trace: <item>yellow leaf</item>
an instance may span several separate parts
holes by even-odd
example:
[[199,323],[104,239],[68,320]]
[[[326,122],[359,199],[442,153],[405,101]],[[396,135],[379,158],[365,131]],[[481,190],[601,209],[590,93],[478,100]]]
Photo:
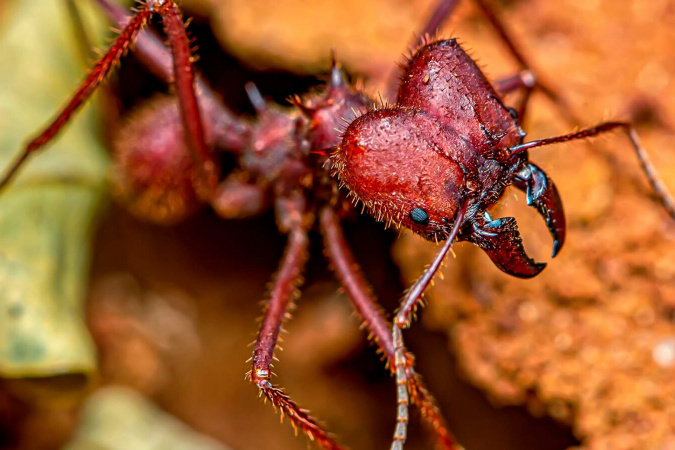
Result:
[[[95,356],[92,344],[84,324],[83,303],[87,282],[93,226],[105,183],[107,156],[100,136],[99,115],[95,107],[88,105],[54,142],[33,157],[8,189],[0,195],[0,377],[46,376],[74,372],[89,373],[95,369]],[[0,167],[6,167],[32,135],[39,131],[57,112],[84,77],[86,70],[65,0],[20,0],[4,4],[0,27]],[[102,17],[98,17],[92,2],[78,1],[87,27],[100,40],[107,27]]]

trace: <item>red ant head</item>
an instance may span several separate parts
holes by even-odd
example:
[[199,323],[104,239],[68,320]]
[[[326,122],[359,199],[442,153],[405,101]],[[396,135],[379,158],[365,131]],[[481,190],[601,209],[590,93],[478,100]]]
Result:
[[349,125],[337,150],[332,157],[336,173],[352,194],[362,201],[376,217],[405,226],[429,239],[444,239],[461,202],[469,200],[467,220],[486,209],[500,197],[511,175],[521,160],[506,161],[500,151],[522,141],[522,131],[508,109],[499,100],[496,94],[473,61],[464,53],[455,40],[431,42],[417,50],[405,67],[396,105],[364,114]]
[[443,154],[444,150],[455,148],[465,150],[468,144],[456,134],[440,132],[438,121],[412,109],[393,108],[371,112],[356,119],[346,130],[342,143],[332,155],[333,166],[340,179],[357,199],[361,200],[374,216],[381,220],[408,227],[428,239],[444,239],[453,223],[453,219],[465,194],[463,171],[459,164]]
[[540,168],[528,162],[526,153],[510,153],[511,149],[521,144],[524,136],[515,116],[503,103],[475,63],[454,40],[432,42],[418,49],[405,67],[396,104],[389,108],[371,111],[359,117],[348,126],[341,143],[331,156],[334,171],[353,196],[362,201],[376,218],[407,227],[430,240],[447,239],[460,205],[468,205],[457,239],[472,242],[482,248],[501,270],[518,277],[536,276],[546,265],[534,261],[525,253],[514,217],[494,219],[486,211],[499,200],[507,186],[513,184],[527,192],[528,203],[537,209],[544,218],[554,239],[554,256],[561,247],[565,236],[565,220],[561,202],[554,184]]

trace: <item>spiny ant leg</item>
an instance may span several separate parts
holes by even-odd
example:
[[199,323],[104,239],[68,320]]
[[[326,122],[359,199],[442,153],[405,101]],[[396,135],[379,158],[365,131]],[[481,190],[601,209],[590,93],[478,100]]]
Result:
[[[172,61],[170,52],[160,38],[151,31],[145,30],[138,34],[134,46],[134,52],[150,72],[163,81],[168,84],[174,83]],[[126,8],[116,3],[112,0],[95,0],[101,10],[112,24],[117,27],[124,28],[133,16]]]
[[[84,21],[76,0],[67,0],[66,2],[69,15],[71,19],[77,38],[79,52],[84,66],[88,67],[98,56],[91,38],[90,30],[88,30]],[[101,98],[102,108],[102,119],[105,142],[111,142],[119,125],[121,106],[111,86],[104,84],[99,87],[99,98]]]
[[[534,78],[535,82],[534,88],[539,90],[556,105],[562,115],[571,125],[575,126],[582,122],[574,113],[566,101],[561,95],[539,76],[537,76],[530,63],[516,46],[512,37],[489,3],[489,0],[473,0],[488,20],[519,65],[523,71],[527,71]],[[521,106],[525,110],[529,94],[526,89],[525,100]]]
[[198,175],[194,180],[196,192],[205,200],[210,200],[217,185],[219,176],[218,167],[215,163],[213,152],[206,144],[203,124],[195,90],[195,77],[190,44],[180,10],[174,0],[147,0],[146,5],[153,10],[161,15],[165,31],[172,51],[174,76],[177,93],[180,101],[181,111],[187,139],[190,145],[195,166]]
[[307,234],[308,218],[303,197],[298,194],[289,198],[283,198],[277,201],[276,209],[280,230],[288,234],[288,243],[272,288],[255,347],[252,359],[252,369],[249,375],[251,380],[282,414],[289,417],[294,428],[300,428],[310,439],[315,440],[324,449],[337,449],[341,448],[327,432],[322,429],[312,417],[279,388],[270,383],[272,362],[284,320],[289,316],[294,304],[294,300],[299,294],[298,288],[302,281],[302,276],[308,257],[309,238]]
[[375,302],[371,289],[358,268],[358,265],[345,239],[337,212],[327,207],[321,210],[319,218],[321,230],[324,240],[325,251],[331,266],[368,330],[370,334],[369,338],[375,342],[380,352],[386,357],[393,356],[394,348],[392,342],[388,324],[380,307]]
[[[390,325],[385,318],[383,312],[375,300],[370,288],[365,280],[345,239],[338,216],[332,209],[327,207],[321,210],[319,218],[321,230],[324,239],[326,253],[332,267],[356,310],[363,320],[370,337],[387,360],[390,369],[394,372],[395,368],[395,346],[390,330]],[[433,398],[424,384],[421,378],[414,370],[414,357],[409,353],[405,353],[405,370],[407,377],[407,386],[397,386],[398,391],[410,392],[411,401],[419,407],[423,419],[433,432],[439,448],[448,449],[453,449],[457,447]],[[407,414],[407,407],[404,411],[399,408],[400,414]]]
[[565,135],[533,141],[516,146],[509,149],[510,155],[516,155],[533,148],[564,142],[584,139],[588,138],[619,129],[624,131],[629,139],[637,156],[640,166],[658,199],[668,214],[675,220],[675,201],[660,178],[647,153],[642,146],[638,135],[634,127],[628,122],[616,122],[605,122],[598,125]]
[[[248,129],[247,123],[234,115],[229,109],[225,107],[216,94],[201,76],[196,75],[196,84],[199,100],[211,103],[213,107],[207,109],[217,116],[209,118],[216,124],[215,130],[217,137],[217,144],[233,152],[241,152],[245,146],[246,136]],[[170,84],[174,82],[171,53],[157,35],[149,30],[144,30],[137,36],[134,48],[134,54],[152,73],[166,83]],[[111,22],[123,28],[131,18],[126,9],[110,0],[95,0]]]
[[122,31],[116,41],[104,56],[100,59],[65,107],[48,127],[27,144],[22,152],[7,170],[0,181],[0,190],[6,187],[21,167],[33,153],[41,148],[53,139],[64,126],[75,112],[93,92],[103,79],[107,76],[114,65],[120,58],[151,15],[150,9],[146,6],[139,11]]
[[392,333],[394,349],[394,358],[397,388],[397,401],[398,409],[397,422],[390,450],[402,450],[407,437],[408,409],[408,374],[405,369],[407,363],[405,347],[401,330],[410,326],[414,312],[421,299],[423,293],[440,267],[458,233],[466,212],[467,202],[464,202],[456,214],[454,223],[445,243],[423,275],[417,280],[406,294],[394,319],[392,329]]
[[187,140],[195,161],[195,166],[199,175],[194,181],[197,192],[206,200],[210,199],[218,181],[218,168],[214,162],[212,153],[206,144],[204,135],[203,126],[194,88],[194,77],[191,52],[185,28],[179,8],[173,0],[147,0],[130,20],[111,47],[96,64],[68,103],[54,120],[37,137],[30,141],[19,156],[9,168],[0,182],[0,191],[4,188],[16,174],[19,169],[33,153],[51,141],[61,130],[73,115],[95,90],[110,72],[113,67],[127,50],[153,14],[159,14],[162,18],[171,48],[173,57],[173,69]]

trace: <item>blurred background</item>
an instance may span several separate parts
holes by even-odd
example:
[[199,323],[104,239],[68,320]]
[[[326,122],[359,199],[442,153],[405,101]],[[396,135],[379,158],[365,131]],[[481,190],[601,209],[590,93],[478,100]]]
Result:
[[[58,141],[35,160],[0,201],[0,329],[0,445],[7,449],[314,448],[258,398],[257,389],[244,379],[268,281],[276,269],[286,239],[278,233],[271,214],[247,221],[223,221],[207,210],[172,228],[144,224],[107,197],[107,155],[112,135],[104,124],[105,99],[98,98],[75,119]],[[551,243],[542,219],[511,189],[492,215],[517,217],[528,253],[550,265],[536,280],[515,280],[497,271],[481,251],[461,243],[428,297],[428,306],[405,338],[454,433],[467,449],[675,449],[675,226],[652,199],[625,136],[618,134],[591,142],[535,149],[530,156],[556,182],[568,212],[569,238],[559,257],[550,262]],[[376,95],[435,5],[435,0],[307,1],[182,0],[181,4],[199,48],[198,68],[236,113],[252,115],[242,86],[252,79],[265,96],[286,106],[288,96],[315,88],[325,81],[332,47],[352,80],[364,79],[366,92]],[[665,182],[675,192],[675,101],[675,1],[502,0],[491,2],[540,76],[561,91],[585,126],[613,117],[633,120]],[[288,323],[275,381],[352,449],[387,448],[395,418],[394,383],[359,328],[359,322],[324,261],[318,235],[314,235],[311,260],[297,311]],[[82,79],[89,57],[66,0],[1,0],[0,5],[0,157],[6,162],[54,113]],[[364,216],[345,224],[348,240],[386,311],[393,311],[402,293],[433,257],[436,247],[408,233],[397,234]],[[443,28],[442,37],[457,37],[492,79],[511,74],[518,68],[485,19],[469,0],[464,1]],[[170,92],[129,55],[109,85],[124,116],[158,93]],[[524,125],[529,140],[566,133],[572,128],[549,101],[535,93]],[[90,0],[74,1],[90,39],[103,48],[109,27]],[[429,438],[415,417],[407,449],[432,448]]]

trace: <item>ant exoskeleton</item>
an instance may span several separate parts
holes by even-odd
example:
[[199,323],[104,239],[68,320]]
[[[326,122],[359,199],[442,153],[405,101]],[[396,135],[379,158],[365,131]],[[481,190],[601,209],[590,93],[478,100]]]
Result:
[[[555,143],[587,138],[614,130],[625,130],[653,189],[668,213],[675,219],[675,205],[649,161],[632,126],[626,122],[607,122],[566,135],[526,143],[520,125],[531,91],[536,88],[560,104],[561,99],[536,77],[485,0],[475,0],[521,66],[520,73],[491,85],[456,40],[422,40],[402,70],[401,83],[392,83],[390,90],[391,106],[381,105],[347,83],[334,59],[326,91],[292,99],[295,107],[287,111],[268,104],[252,84],[246,87],[258,117],[252,122],[234,116],[193,72],[190,44],[179,7],[174,0],[146,0],[131,18],[108,0],[96,0],[124,28],[56,119],[24,149],[0,182],[3,189],[31,155],[52,140],[105,77],[135,40],[139,57],[159,77],[176,85],[178,101],[166,100],[140,113],[118,140],[113,185],[118,198],[138,217],[162,223],[178,222],[206,203],[225,219],[257,215],[273,205],[280,231],[288,236],[287,246],[272,288],[253,355],[250,379],[271,402],[323,448],[340,448],[333,437],[271,381],[271,365],[282,324],[297,295],[308,253],[308,233],[317,220],[332,267],[397,380],[398,416],[391,449],[402,449],[406,439],[409,401],[417,404],[443,449],[456,446],[434,401],[414,369],[413,356],[405,349],[402,336],[423,293],[455,241],[469,241],[482,248],[502,271],[521,278],[535,277],[545,266],[526,256],[514,218],[493,219],[486,211],[498,201],[509,184],[526,192],[528,201],[544,218],[554,240],[553,257],[565,242],[566,225],[562,205],[555,185],[541,169],[528,161],[528,150]],[[405,296],[391,326],[387,321],[357,266],[341,230],[341,216],[351,205],[340,193],[336,179],[379,220],[410,229],[431,241],[446,241],[432,263]],[[441,0],[421,35],[433,35],[442,21],[449,16],[458,0]],[[155,14],[162,18],[172,54],[153,35],[139,33]],[[236,154],[238,168],[223,179],[214,147]],[[526,93],[516,109],[506,107],[499,96],[521,88]]]

